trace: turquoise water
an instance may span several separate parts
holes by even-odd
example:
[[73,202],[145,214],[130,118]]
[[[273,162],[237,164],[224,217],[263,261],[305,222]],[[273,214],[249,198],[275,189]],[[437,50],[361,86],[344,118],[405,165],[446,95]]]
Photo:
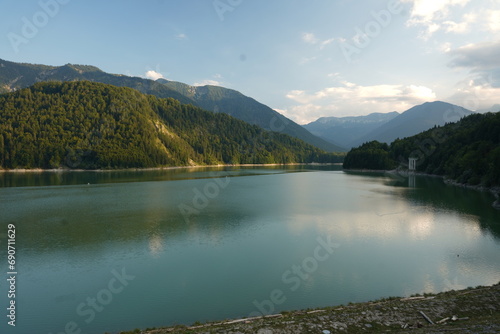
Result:
[[[7,258],[7,224],[16,226],[16,328],[9,327],[5,315],[0,327],[2,333],[56,333],[80,330],[84,333],[100,333],[242,317],[288,310],[336,305],[391,296],[408,296],[415,293],[435,292],[500,282],[500,213],[492,208],[493,197],[488,194],[444,185],[441,180],[432,178],[394,179],[385,175],[345,173],[335,167],[238,167],[130,172],[14,174],[0,174],[1,258]],[[7,314],[7,285],[1,284],[0,303]],[[1,274],[7,277],[7,264],[5,259],[0,265]]]

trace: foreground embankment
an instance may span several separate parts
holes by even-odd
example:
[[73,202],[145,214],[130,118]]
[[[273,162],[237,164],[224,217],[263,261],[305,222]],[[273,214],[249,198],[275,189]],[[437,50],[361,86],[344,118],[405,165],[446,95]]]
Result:
[[500,283],[490,287],[480,287],[457,291],[451,291],[407,298],[389,298],[371,302],[352,304],[322,309],[287,312],[266,317],[232,320],[222,322],[202,324],[191,326],[179,326],[159,329],[139,330],[125,332],[121,334],[135,333],[154,334],[179,333],[260,334],[351,333],[500,333]]

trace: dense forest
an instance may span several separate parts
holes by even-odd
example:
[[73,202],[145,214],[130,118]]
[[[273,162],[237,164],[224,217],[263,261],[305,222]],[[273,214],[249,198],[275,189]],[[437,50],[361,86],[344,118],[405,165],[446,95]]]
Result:
[[431,129],[415,136],[396,140],[389,145],[380,143],[375,141],[364,144],[357,148],[352,149],[347,155],[344,162],[344,169],[364,169],[385,170],[407,167],[409,157],[418,158],[417,171],[437,175],[443,175],[460,183],[472,185],[493,186],[500,186],[500,112],[495,113],[475,114],[463,118],[458,122]]
[[94,66],[69,64],[62,66],[51,66],[11,62],[0,59],[0,93],[10,92],[29,87],[38,82],[61,81],[65,82],[74,81],[89,81],[102,83],[120,87],[127,87],[135,89],[142,93],[153,95],[160,98],[173,98],[185,104],[191,104],[203,109],[210,111],[225,113],[239,119],[267,130],[280,132],[302,140],[316,147],[329,152],[345,152],[346,150],[315,136],[301,126],[263,104],[234,90],[216,86],[192,86],[177,82],[160,79],[155,81],[138,77],[107,73]]
[[224,114],[209,112],[193,106],[183,104],[172,98],[162,99],[149,95],[145,95],[133,89],[85,81],[60,83],[56,82],[39,83],[16,92],[0,95],[0,167],[9,169],[20,168],[77,168],[81,169],[122,168],[221,164],[319,162],[340,162],[344,158],[340,155],[327,153],[300,140],[283,134],[269,132]]

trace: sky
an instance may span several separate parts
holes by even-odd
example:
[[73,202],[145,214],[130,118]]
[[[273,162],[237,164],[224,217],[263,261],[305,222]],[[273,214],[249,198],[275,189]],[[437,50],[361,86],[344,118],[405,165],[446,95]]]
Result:
[[53,65],[76,64],[94,65],[107,72],[154,79],[163,78],[193,85],[218,85],[237,90],[271,107],[300,124],[306,124],[321,117],[366,115],[373,112],[402,112],[421,103],[439,100],[456,104],[472,110],[488,108],[500,102],[500,0],[232,0],[3,0],[0,4],[0,58],[9,61]]

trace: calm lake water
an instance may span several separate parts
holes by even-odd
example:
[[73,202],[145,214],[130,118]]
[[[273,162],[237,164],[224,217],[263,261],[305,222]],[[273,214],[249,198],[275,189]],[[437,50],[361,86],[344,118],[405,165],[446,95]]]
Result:
[[[294,166],[290,167],[246,167],[130,172],[16,174],[0,174],[0,246],[2,282],[0,286],[1,333],[70,333],[79,329],[84,333],[100,333],[240,317],[288,310],[337,305],[391,296],[399,296],[494,284],[500,281],[500,212],[490,207],[495,198],[489,194],[444,185],[440,179],[422,177],[398,179],[383,175],[346,173],[335,167]],[[17,270],[16,293],[16,329],[7,325],[7,224],[16,225]]]

